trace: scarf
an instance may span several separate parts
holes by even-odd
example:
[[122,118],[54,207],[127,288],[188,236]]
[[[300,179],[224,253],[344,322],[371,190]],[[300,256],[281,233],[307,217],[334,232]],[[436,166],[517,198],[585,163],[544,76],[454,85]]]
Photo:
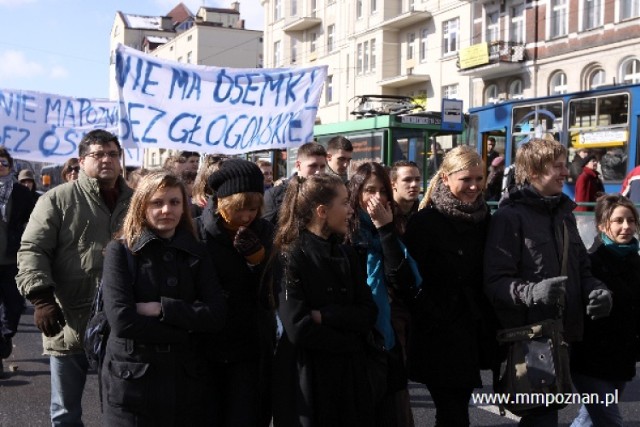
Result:
[[[360,225],[357,238],[355,244],[361,247],[366,247],[367,253],[366,268],[367,266],[367,283],[371,290],[374,301],[378,309],[378,315],[376,321],[376,329],[383,335],[385,342],[385,347],[390,350],[395,346],[395,334],[392,327],[391,320],[391,310],[385,277],[382,246],[379,234],[376,229],[369,215],[362,208],[358,208],[358,214]],[[400,245],[416,279],[416,286],[420,287],[422,279],[418,271],[416,263],[410,256],[406,248],[403,243],[399,241]]]
[[488,209],[481,193],[473,203],[465,203],[454,197],[449,188],[442,181],[438,181],[437,185],[431,196],[431,202],[437,210],[446,216],[461,220],[466,222],[479,223],[483,221],[487,215]]
[[3,221],[8,223],[8,217],[7,206],[9,202],[13,188],[14,183],[13,174],[11,173],[3,177],[0,177],[0,213]]
[[624,257],[633,253],[637,253],[639,249],[639,242],[635,237],[629,244],[620,244],[615,242],[611,239],[604,233],[601,233],[601,238],[605,248],[614,254],[619,257]]

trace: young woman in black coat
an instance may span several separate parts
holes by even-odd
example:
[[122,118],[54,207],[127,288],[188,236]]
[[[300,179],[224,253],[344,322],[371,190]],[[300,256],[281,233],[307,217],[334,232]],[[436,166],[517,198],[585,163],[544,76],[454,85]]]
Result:
[[[625,197],[618,194],[601,196],[597,201],[595,209],[595,218],[599,232],[594,245],[590,250],[591,270],[594,276],[604,282],[612,294],[613,305],[609,316],[595,320],[588,316],[584,317],[584,333],[582,341],[574,343],[571,350],[571,362],[572,378],[574,385],[579,393],[597,393],[603,402],[607,393],[616,394],[620,400],[627,383],[635,376],[637,359],[640,355],[640,259],[638,253],[639,246],[637,238],[638,226],[638,213],[633,203]],[[617,402],[609,405],[598,404],[582,405],[572,426],[589,426],[593,425],[622,426],[623,422]]]
[[374,326],[377,310],[358,260],[350,248],[341,244],[353,211],[350,205],[346,188],[339,177],[331,175],[314,175],[307,178],[293,178],[289,184],[279,217],[279,222],[274,247],[278,268],[274,285],[278,298],[278,314],[284,327],[284,332],[278,343],[274,363],[274,426],[350,427],[355,426],[369,427],[374,425],[374,402],[368,380],[365,360],[366,336]]
[[469,425],[468,405],[473,390],[482,386],[480,369],[488,369],[497,363],[497,343],[495,339],[497,323],[493,310],[483,292],[483,258],[485,238],[490,218],[488,209],[482,195],[485,169],[482,160],[472,147],[459,146],[447,153],[439,170],[432,180],[419,210],[410,220],[403,238],[410,253],[417,263],[423,281],[421,294],[413,306],[408,361],[409,378],[426,385],[436,406],[436,426],[456,427]]
[[204,241],[218,273],[227,304],[227,318],[224,328],[209,342],[207,352],[212,372],[209,395],[210,426],[247,427],[267,427],[271,419],[270,387],[271,365],[275,332],[275,320],[265,295],[261,294],[261,278],[271,250],[273,235],[272,225],[260,217],[260,211],[263,204],[263,175],[257,164],[238,158],[221,161],[218,169],[209,176],[208,183],[214,195],[198,220],[199,237]]
[[189,211],[185,188],[178,178],[166,172],[155,172],[143,177],[133,197],[119,237],[107,245],[104,263],[103,286],[104,309],[111,329],[101,376],[104,424],[110,426],[167,426],[202,425],[206,424],[205,407],[206,366],[202,344],[210,339],[207,334],[220,328],[224,322],[225,306],[215,271],[205,249],[196,239]]

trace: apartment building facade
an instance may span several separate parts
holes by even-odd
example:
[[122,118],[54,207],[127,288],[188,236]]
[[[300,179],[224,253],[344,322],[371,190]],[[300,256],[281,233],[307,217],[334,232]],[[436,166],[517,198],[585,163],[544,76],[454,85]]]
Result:
[[320,102],[318,116],[321,123],[330,123],[352,119],[354,97],[370,94],[411,96],[426,99],[426,110],[440,110],[440,98],[469,99],[471,78],[458,75],[456,51],[466,42],[461,37],[461,29],[470,27],[471,8],[468,3],[455,0],[263,0],[265,19],[265,34],[264,53],[265,67],[284,67],[306,65],[328,65],[328,75]]
[[[148,16],[129,14],[120,11],[116,13],[112,27],[110,41],[111,60],[110,65],[110,99],[118,99],[118,90],[115,80],[115,51],[119,43],[148,53],[159,58],[192,64],[241,68],[261,68],[263,64],[263,31],[246,30],[240,15],[240,2],[232,2],[230,8],[217,8],[201,6],[194,15],[184,4],[180,3],[165,16]],[[169,150],[160,149],[153,150],[147,149],[144,155],[143,166],[151,168],[161,166],[170,154]]]
[[640,0],[555,0],[541,1],[519,0],[485,1],[468,1],[471,11],[472,28],[469,47],[459,52],[461,66],[459,74],[472,79],[472,85],[470,105],[482,105],[507,99],[537,97],[591,89],[599,86],[640,82],[640,53],[637,48],[640,38]]

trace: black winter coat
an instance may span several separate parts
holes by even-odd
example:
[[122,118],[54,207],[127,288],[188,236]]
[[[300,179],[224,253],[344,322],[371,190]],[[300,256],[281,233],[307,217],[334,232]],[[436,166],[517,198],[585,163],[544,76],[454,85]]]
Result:
[[[103,279],[105,313],[111,327],[103,368],[101,373],[103,406],[105,425],[165,426],[200,425],[204,422],[205,368],[203,342],[211,340],[207,334],[223,327],[225,313],[224,302],[215,271],[205,250],[187,231],[178,230],[171,240],[161,239],[147,230],[131,250],[134,254],[135,276],[131,276],[125,245],[119,241],[111,241],[106,248]],[[136,310],[137,302],[162,302],[162,314],[159,318],[140,315]]]
[[555,199],[542,197],[529,186],[512,192],[500,202],[499,208],[493,215],[486,243],[485,258],[485,291],[505,328],[511,328],[557,317],[558,308],[541,305],[525,306],[517,296],[518,286],[524,283],[536,283],[544,279],[560,276],[563,250],[564,223],[567,227],[569,240],[565,305],[562,315],[566,340],[571,343],[582,339],[584,312],[591,290],[607,287],[592,275],[588,255],[577,229],[575,217],[572,212],[577,205],[563,193]]
[[[274,361],[274,427],[303,426],[323,427],[356,426],[369,427],[373,424],[373,400],[367,379],[365,365],[365,336],[373,328],[377,313],[364,273],[359,267],[357,257],[350,248],[340,245],[331,239],[325,240],[304,230],[291,252],[281,256],[279,261],[283,268],[279,283],[279,315],[284,327],[284,334],[278,344]],[[311,317],[311,310],[320,310],[323,323],[315,324]]]
[[273,225],[276,226],[278,222],[280,208],[284,199],[288,187],[289,179],[286,179],[279,185],[272,187],[265,192],[264,199],[264,208],[262,218],[268,221]]
[[13,187],[9,201],[10,207],[7,229],[7,239],[5,256],[9,258],[15,258],[20,245],[21,238],[34,207],[35,201],[30,191],[25,187],[18,183],[13,182]]
[[223,225],[223,219],[213,211],[210,203],[197,221],[200,238],[204,241],[216,269],[227,304],[227,318],[224,329],[217,334],[208,349],[209,359],[215,362],[227,363],[241,361],[258,360],[265,350],[272,345],[274,331],[268,328],[274,324],[270,315],[266,293],[261,293],[261,280],[265,265],[270,256],[273,237],[273,226],[267,221],[257,217],[248,227],[256,233],[265,249],[264,262],[251,268],[244,257],[234,248],[232,238]]
[[403,237],[410,254],[416,261],[423,279],[422,290],[412,309],[408,359],[409,378],[429,386],[469,388],[482,387],[480,369],[490,369],[497,356],[497,343],[495,339],[497,320],[483,292],[482,282],[484,242],[490,218],[489,213],[481,223],[467,222],[444,215],[431,205],[412,216]]
[[573,344],[571,354],[571,365],[572,371],[600,379],[614,381],[629,381],[635,376],[640,347],[640,256],[636,253],[621,257],[612,253],[599,240],[590,256],[591,266],[594,276],[601,279],[612,292],[613,304],[610,316],[595,321],[586,315],[584,319],[584,332],[583,341]]

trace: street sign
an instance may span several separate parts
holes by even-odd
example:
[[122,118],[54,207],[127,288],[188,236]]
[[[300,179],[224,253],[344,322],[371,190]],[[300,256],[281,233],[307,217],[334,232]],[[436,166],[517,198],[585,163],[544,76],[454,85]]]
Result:
[[449,130],[463,132],[463,100],[442,99],[442,128]]

